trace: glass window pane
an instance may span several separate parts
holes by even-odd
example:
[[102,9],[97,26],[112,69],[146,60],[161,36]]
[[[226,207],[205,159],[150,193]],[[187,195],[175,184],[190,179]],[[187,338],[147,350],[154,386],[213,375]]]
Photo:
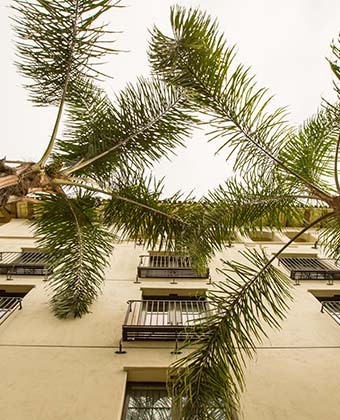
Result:
[[144,383],[146,384],[128,384],[126,393],[125,414],[124,420],[171,420],[171,398],[168,397],[165,384]]

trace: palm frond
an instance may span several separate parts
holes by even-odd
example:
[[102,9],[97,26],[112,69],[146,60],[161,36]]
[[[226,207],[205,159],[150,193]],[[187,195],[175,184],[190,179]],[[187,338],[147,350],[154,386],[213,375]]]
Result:
[[299,203],[299,197],[292,195],[285,195],[279,196],[279,187],[270,189],[269,187],[261,189],[260,185],[253,187],[234,179],[231,179],[191,207],[190,213],[185,216],[186,224],[183,228],[181,234],[176,236],[176,248],[190,255],[194,266],[199,271],[203,269],[215,253],[222,250],[226,244],[230,243],[234,240],[238,232],[245,234],[260,230],[265,226],[272,228],[280,228],[285,225],[288,219],[303,220],[303,209],[289,206],[293,203]]
[[15,0],[13,7],[16,13],[14,17],[14,28],[18,37],[17,46],[17,53],[20,60],[16,62],[19,72],[34,82],[25,86],[30,92],[30,99],[37,105],[58,104],[68,83],[76,80],[81,76],[96,78],[100,73],[92,66],[107,53],[117,52],[108,47],[103,38],[108,34],[105,24],[94,24],[108,9],[117,5],[110,0]]
[[325,222],[322,226],[322,228],[319,232],[319,236],[318,241],[325,250],[328,255],[332,258],[339,259],[340,255],[340,237],[339,232],[340,226],[340,222],[339,218],[331,218]]
[[206,198],[196,202],[177,194],[167,199],[162,198],[163,186],[162,182],[157,182],[151,177],[146,177],[142,174],[135,172],[122,174],[111,181],[110,193],[113,197],[105,202],[103,206],[106,222],[113,225],[123,236],[136,240],[143,237],[147,246],[152,248],[157,247],[191,255],[194,267],[199,271],[204,268],[216,251],[220,251],[227,243],[233,241],[237,231],[245,235],[266,227],[280,229],[292,221],[304,225],[304,209],[308,209],[316,201],[306,194],[302,196],[281,179],[257,177],[257,185],[248,177],[242,182],[237,179],[231,179],[214,191]]
[[[335,187],[332,179],[333,173],[333,169],[336,144],[339,131],[339,116],[329,108],[323,110],[305,122],[296,133],[289,140],[280,154],[280,158],[288,167],[294,169],[306,180],[322,189],[330,192]],[[297,180],[301,186],[300,180]]]
[[[203,199],[198,202],[193,202],[177,194],[167,199],[162,198],[163,186],[161,182],[157,182],[151,177],[145,178],[142,173],[129,174],[124,177],[116,178],[111,185],[112,198],[103,205],[106,222],[113,225],[123,236],[135,240],[143,238],[148,247],[171,250],[191,256],[194,267],[199,271],[204,270],[210,258],[227,243],[233,240],[236,230],[248,233],[267,225],[278,228],[285,226],[288,219],[303,220],[303,206],[307,206],[308,197],[304,198],[307,204],[300,203],[301,196],[288,195],[286,190],[278,186],[265,189],[259,186],[245,189],[245,185],[231,180],[223,187],[211,194],[209,199]],[[293,204],[299,204],[298,208]]]
[[331,203],[331,197],[299,172],[300,168],[296,168],[281,159],[281,154],[294,136],[295,130],[285,121],[287,113],[283,107],[272,111],[271,99],[266,89],[258,87],[249,69],[236,62],[235,47],[227,45],[219,31],[216,22],[199,10],[182,8],[178,6],[171,9],[172,38],[165,36],[157,27],[153,30],[149,56],[154,70],[170,84],[183,88],[190,99],[198,105],[209,118],[208,124],[212,125],[211,138],[221,137],[224,142],[221,148],[228,146],[228,155],[236,154],[234,170],[242,175],[252,171],[253,173],[277,170],[293,177],[311,191]]
[[188,223],[186,219],[194,204],[187,200],[181,201],[182,195],[176,194],[167,199],[162,199],[163,185],[161,181],[157,182],[152,176],[145,177],[143,173],[129,173],[114,179],[111,184],[112,198],[103,202],[103,209],[104,219],[107,224],[112,225],[121,236],[133,240],[137,240],[143,238],[147,247],[153,248],[157,247],[170,250],[176,248],[176,241],[181,235]]
[[210,222],[216,231],[229,229],[232,237],[236,230],[245,235],[265,227],[272,229],[280,230],[292,221],[299,222],[302,227],[303,223],[303,208],[308,208],[317,202],[308,194],[302,195],[296,188],[290,184],[288,180],[278,176],[258,173],[255,180],[253,175],[244,176],[242,180],[236,177],[230,179],[213,191],[209,193],[208,197],[204,200],[206,211],[210,218]]
[[317,202],[306,194],[302,195],[287,182],[283,182],[282,178],[268,177],[268,173],[262,176],[258,173],[255,183],[251,176],[246,177],[242,180],[235,178],[231,178],[192,207],[191,214],[186,216],[187,224],[180,235],[176,240],[177,247],[185,250],[192,257],[193,263],[200,267],[204,267],[210,259],[217,251],[221,251],[225,245],[234,241],[237,236],[237,232],[248,235],[264,228],[279,230],[291,223],[304,225],[305,210]]
[[64,194],[44,195],[41,203],[36,208],[34,223],[36,233],[39,237],[38,244],[47,251],[47,265],[50,272],[48,280],[52,296],[50,303],[54,313],[58,318],[79,317],[89,312],[89,306],[93,303],[97,296],[104,278],[104,269],[108,262],[108,257],[111,253],[115,236],[104,227],[97,209],[99,204],[96,198],[87,193],[78,192],[74,197],[69,198]]
[[[179,193],[167,198],[163,197],[163,181],[157,181],[151,176],[145,176],[141,172],[127,173],[114,179],[111,184],[111,190],[112,198],[103,203],[103,210],[106,223],[112,225],[119,234],[126,238],[134,240],[143,239],[146,246],[152,249],[160,249],[170,251],[174,251],[179,254],[190,255],[194,268],[199,272],[205,272],[208,261],[216,250],[221,248],[222,242],[218,242],[211,233],[207,212],[203,203],[192,200],[190,196],[184,196]],[[225,235],[218,239],[225,242]]]
[[210,228],[206,223],[209,219],[202,203],[193,201],[189,196],[185,197],[179,192],[168,198],[162,198],[163,186],[162,181],[157,181],[150,175],[145,177],[143,172],[129,170],[116,172],[110,182],[98,180],[95,182],[88,180],[91,184],[85,182],[80,178],[69,180],[58,179],[54,180],[54,186],[67,186],[71,188],[78,188],[93,192],[109,198],[102,202],[101,207],[106,224],[110,225],[121,239],[138,240],[143,239],[145,245],[150,248],[174,251],[178,254],[190,255],[194,266],[198,272],[205,272],[208,261],[216,250],[226,241],[226,235],[222,236],[217,240],[211,235]]
[[136,86],[128,85],[117,97],[114,103],[98,88],[90,81],[83,80],[78,87],[69,111],[66,135],[66,139],[58,142],[59,155],[67,166],[66,173],[85,174],[98,178],[111,177],[113,172],[122,166],[126,168],[132,165],[142,167],[172,151],[175,146],[183,144],[183,137],[188,136],[195,121],[190,112],[190,107],[182,92],[166,86],[157,79],[149,80],[140,77]]
[[[288,306],[287,302],[290,298],[290,281],[281,271],[270,264],[264,252],[258,253],[255,249],[241,253],[246,263],[223,261],[224,268],[219,271],[226,279],[216,286],[216,291],[209,296],[210,303],[210,309],[202,323],[195,327],[195,333],[199,337],[194,343],[198,347],[187,356],[174,363],[170,369],[169,376],[169,388],[175,402],[175,406],[179,408],[181,420],[188,420],[194,418],[201,420],[207,420],[213,418],[230,420],[235,418],[235,412],[239,410],[239,394],[244,388],[244,369],[247,359],[253,355],[259,340],[267,335],[265,325],[276,328],[280,327],[279,320],[283,319]],[[183,347],[188,347],[193,343],[187,342]],[[215,417],[211,417],[212,412]]]
[[287,141],[292,130],[285,122],[285,110],[281,108],[271,113],[267,112],[268,106],[271,99],[268,95],[266,89],[258,88],[248,69],[235,62],[235,50],[233,46],[229,47],[219,32],[216,22],[203,12],[191,9],[187,11],[183,8],[178,6],[171,9],[171,22],[173,33],[173,38],[164,35],[157,28],[153,30],[149,56],[152,65],[156,73],[160,74],[168,83],[184,88],[188,96],[200,106],[210,117],[209,123],[214,128],[211,134],[214,137],[221,136],[226,141],[222,147],[229,146],[230,150],[237,151],[235,169],[247,172],[252,167],[272,168],[273,163],[278,164],[278,155]]
[[331,47],[333,55],[333,58],[328,60],[332,70],[334,74],[337,79],[338,80],[334,82],[334,88],[338,95],[338,99],[340,102],[340,32],[337,40],[332,42]]

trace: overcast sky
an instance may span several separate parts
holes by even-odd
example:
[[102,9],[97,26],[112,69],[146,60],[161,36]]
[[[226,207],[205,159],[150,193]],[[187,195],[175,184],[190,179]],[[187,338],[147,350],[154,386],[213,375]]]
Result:
[[[237,44],[238,57],[241,62],[251,66],[259,85],[268,87],[275,96],[275,103],[279,106],[289,106],[292,124],[298,124],[316,111],[322,98],[334,99],[332,88],[332,76],[325,58],[330,56],[329,44],[337,35],[340,29],[340,0],[334,0],[238,0],[183,0],[176,3],[187,6],[199,6],[218,19],[221,27],[231,44]],[[0,0],[0,32],[1,64],[0,68],[1,100],[0,121],[1,125],[0,158],[36,160],[40,157],[47,144],[56,113],[56,109],[34,108],[27,100],[26,93],[21,86],[22,80],[16,73],[14,62],[13,34],[10,29],[9,8],[10,0]],[[117,37],[116,48],[128,51],[112,57],[105,67],[105,71],[115,78],[105,85],[112,92],[116,92],[128,82],[133,82],[137,76],[149,74],[146,51],[149,37],[148,30],[155,24],[164,31],[169,31],[169,7],[177,2],[165,0],[122,0],[126,8],[112,10],[106,18],[115,30],[122,31]],[[186,192],[193,190],[197,198],[223,181],[231,172],[231,162],[226,162],[224,152],[214,156],[219,144],[215,142],[207,143],[207,137],[199,131],[186,142],[187,148],[178,149],[171,162],[165,160],[156,165],[154,172],[158,177],[165,177],[166,190],[169,194],[180,189]]]

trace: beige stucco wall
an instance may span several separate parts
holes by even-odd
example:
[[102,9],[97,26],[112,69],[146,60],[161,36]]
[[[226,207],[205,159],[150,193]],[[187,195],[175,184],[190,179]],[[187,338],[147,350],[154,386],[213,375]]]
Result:
[[[80,319],[60,321],[51,314],[48,307],[48,291],[42,277],[16,276],[9,282],[4,276],[0,277],[0,288],[10,285],[35,285],[24,299],[22,310],[15,313],[0,327],[0,419],[13,420],[120,420],[127,377],[135,380],[144,376],[146,380],[163,378],[167,365],[181,356],[172,355],[173,343],[129,342],[124,345],[127,354],[121,355],[116,354],[121,334],[121,327],[127,307],[126,300],[141,298],[141,288],[188,289],[201,289],[210,288],[206,280],[179,281],[172,285],[169,280],[144,280],[139,284],[134,283],[139,255],[148,251],[131,243],[116,244],[102,293],[91,309],[92,313]],[[247,386],[243,399],[243,411],[245,420],[339,420],[340,400],[337,395],[340,383],[340,327],[329,315],[320,313],[320,304],[308,290],[340,290],[340,281],[330,287],[324,282],[312,281],[293,287],[294,301],[280,331],[269,331],[269,337],[260,344],[256,355],[247,368]],[[15,220],[8,224],[0,226],[0,250],[18,250],[35,245],[31,232],[25,221]],[[239,259],[239,251],[249,247],[260,246],[248,239],[245,245],[239,242],[215,257],[210,266],[213,282],[223,279],[214,269],[221,266],[220,258],[229,259]],[[291,247],[289,252],[314,253],[312,242]],[[260,243],[270,254],[280,247],[279,243]]]

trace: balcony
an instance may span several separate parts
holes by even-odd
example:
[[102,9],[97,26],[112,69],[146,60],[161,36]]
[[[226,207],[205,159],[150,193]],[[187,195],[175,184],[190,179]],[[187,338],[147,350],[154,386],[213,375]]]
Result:
[[138,278],[209,278],[209,270],[207,267],[203,273],[197,273],[197,271],[192,268],[191,260],[188,256],[168,255],[141,255],[137,273]]
[[204,300],[155,300],[132,300],[128,301],[128,307],[123,326],[123,341],[140,340],[183,340],[192,337],[197,336],[197,332],[193,334],[193,327],[198,325],[207,316],[208,306],[208,302]]
[[0,252],[0,274],[6,274],[8,279],[10,279],[12,275],[47,275],[47,270],[45,264],[45,256],[43,252],[39,251],[24,251],[22,252]]
[[0,295],[0,325],[17,309],[21,310],[22,308],[22,298],[18,297],[1,297]]
[[327,280],[329,285],[333,284],[334,280],[340,280],[340,267],[337,260],[331,259],[310,258],[300,257],[298,258],[279,258],[279,264],[285,267],[290,273],[290,278],[295,280],[295,284],[299,284],[300,280]]

